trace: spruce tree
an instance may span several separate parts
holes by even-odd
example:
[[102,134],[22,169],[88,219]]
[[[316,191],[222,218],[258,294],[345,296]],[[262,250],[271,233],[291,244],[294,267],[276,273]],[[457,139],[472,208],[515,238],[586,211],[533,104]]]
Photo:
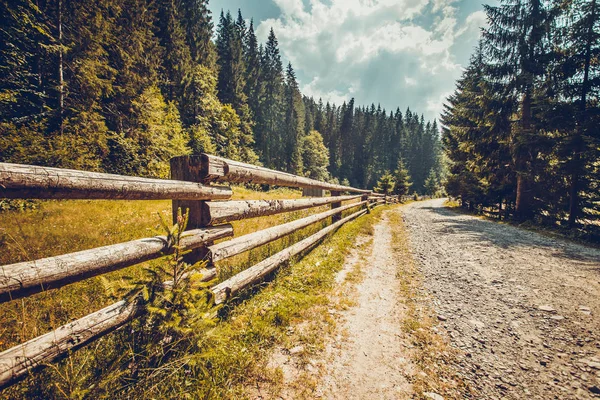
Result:
[[215,68],[216,64],[216,52],[212,41],[213,25],[211,13],[208,7],[208,0],[180,0],[182,12],[182,24],[186,34],[186,42],[189,48],[191,57],[194,63],[203,65],[210,68]]
[[304,105],[292,65],[289,63],[287,67],[284,94],[285,119],[283,132],[284,136],[283,140],[285,153],[289,158],[285,169],[291,173],[302,174],[303,169],[302,160],[302,143],[304,135],[305,112]]
[[512,152],[517,175],[516,202],[516,214],[519,219],[528,219],[533,215],[534,165],[538,155],[540,138],[536,115],[541,98],[536,97],[536,89],[540,87],[549,59],[549,52],[547,40],[549,27],[552,23],[551,16],[542,0],[504,0],[499,7],[485,6],[489,27],[483,30],[484,48],[489,75],[506,96],[514,96],[519,103],[518,110],[519,115],[518,122],[513,128]]
[[403,160],[400,158],[398,161],[396,170],[394,172],[395,185],[394,188],[394,194],[401,196],[408,195],[409,191],[412,184],[410,180],[411,179],[407,169],[404,164]]
[[565,84],[561,93],[567,98],[572,99],[575,106],[573,112],[575,126],[569,129],[569,134],[561,145],[563,152],[571,152],[566,156],[565,168],[569,181],[568,225],[573,226],[582,215],[583,206],[593,207],[593,199],[589,194],[594,192],[591,187],[598,178],[589,173],[594,170],[593,164],[600,156],[600,148],[597,144],[600,140],[597,128],[600,113],[598,109],[597,100],[592,93],[599,87],[599,70],[597,64],[593,62],[600,57],[600,6],[596,0],[572,0],[567,12],[568,20],[573,21],[566,28],[566,37],[563,44],[566,53],[561,66],[563,70],[567,71]]
[[261,63],[261,79],[264,90],[260,106],[260,110],[257,120],[257,147],[262,154],[262,159],[265,165],[272,168],[282,168],[285,162],[284,158],[281,131],[283,124],[284,117],[283,108],[283,85],[284,81],[282,64],[277,39],[273,30],[271,28]]

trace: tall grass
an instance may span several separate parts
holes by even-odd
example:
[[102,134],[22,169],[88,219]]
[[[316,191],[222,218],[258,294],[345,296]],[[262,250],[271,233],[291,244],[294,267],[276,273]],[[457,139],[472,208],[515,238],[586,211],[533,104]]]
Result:
[[[123,362],[123,354],[132,348],[130,327],[109,336],[74,354],[58,365],[28,379],[24,383],[3,392],[0,396],[13,397],[47,398],[59,396],[78,398],[110,396],[117,392],[144,399],[148,393],[160,397],[202,397],[225,396],[240,392],[240,388],[230,391],[231,383],[228,379],[243,381],[245,374],[237,369],[249,363],[256,366],[259,358],[239,353],[239,335],[251,334],[246,330],[238,331],[239,309],[227,308],[221,312],[222,323],[215,330],[222,333],[211,332],[200,339],[199,346],[212,351],[203,351],[200,359],[192,354],[182,354],[173,364],[164,367],[167,373],[179,377],[170,381],[159,373],[147,375],[156,377],[148,386],[141,386],[134,380],[124,386],[113,366]],[[170,201],[47,201],[34,210],[0,213],[0,261],[2,265],[72,252],[164,233],[157,212],[170,219],[171,207]],[[98,277],[16,301],[0,305],[0,351],[55,329],[61,325],[97,310],[113,302]],[[294,277],[304,284],[302,292],[275,317],[261,320],[261,333],[253,351],[258,351],[265,340],[269,343],[271,325],[279,326],[286,323],[294,312],[302,308],[304,295],[313,303],[320,296],[310,291],[319,289],[324,283],[321,273],[332,274],[331,268],[324,271],[314,271],[305,276]],[[220,278],[227,277],[322,228],[322,222],[282,239],[219,264]],[[326,206],[320,208],[234,222],[234,231],[237,236],[262,229],[325,210]],[[236,186],[233,199],[287,199],[301,197],[301,192],[287,189],[258,192]],[[117,280],[123,277],[141,277],[143,266],[154,265],[165,261],[157,260],[104,275],[108,280]],[[345,250],[341,247],[332,257],[332,265],[340,265]],[[190,382],[211,386],[207,392],[190,386]],[[348,245],[353,229],[344,227],[346,233],[344,245]],[[217,359],[221,378],[211,372]],[[253,298],[242,308],[247,310],[257,300]],[[204,364],[205,354],[212,354],[213,360]],[[248,298],[255,290],[241,294],[242,299]],[[132,375],[121,367],[120,375]],[[108,374],[116,379],[106,379]],[[235,360],[241,356],[245,361]],[[248,342],[245,337],[240,343]],[[236,351],[228,351],[229,346]]]

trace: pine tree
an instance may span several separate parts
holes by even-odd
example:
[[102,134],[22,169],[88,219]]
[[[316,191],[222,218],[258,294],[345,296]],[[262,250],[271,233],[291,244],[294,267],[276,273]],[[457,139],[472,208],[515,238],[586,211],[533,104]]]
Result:
[[302,160],[302,143],[304,135],[305,112],[302,98],[291,63],[289,63],[287,68],[285,85],[284,90],[285,111],[284,136],[283,140],[285,154],[289,155],[289,162],[286,166],[286,170],[292,173],[298,174],[302,174],[303,169]]
[[519,98],[519,122],[513,129],[512,152],[517,175],[516,208],[517,218],[528,219],[533,215],[533,176],[534,164],[537,157],[540,139],[535,115],[541,98],[536,97],[536,91],[540,86],[545,73],[549,58],[548,44],[546,39],[552,19],[542,0],[528,0],[524,1],[504,0],[499,7],[485,6],[489,27],[483,31],[485,54],[488,64],[489,75],[507,96],[513,94]]
[[379,178],[374,189],[378,193],[382,193],[387,195],[393,193],[395,185],[395,180],[393,176],[388,171],[384,171],[383,175]]
[[239,122],[240,140],[239,156],[241,160],[251,163],[257,162],[257,157],[254,151],[254,138],[252,129],[254,125],[246,93],[246,65],[244,59],[246,29],[244,20],[240,11],[238,11],[238,19],[234,23],[229,11],[225,16],[222,12],[218,29],[217,44],[219,72],[217,89],[219,98],[224,105],[229,104],[237,113]]
[[405,166],[403,161],[400,157],[397,164],[397,167],[394,173],[395,184],[393,193],[400,196],[403,196],[408,194],[411,186],[410,177],[408,170]]
[[245,38],[244,49],[244,58],[246,67],[246,71],[245,75],[246,79],[245,92],[252,117],[255,121],[259,112],[260,103],[263,93],[263,86],[261,80],[261,53],[259,49],[258,42],[254,30],[253,20],[252,19]]
[[262,159],[265,165],[271,168],[282,168],[285,163],[281,133],[284,118],[283,107],[283,69],[276,36],[272,28],[271,29],[261,62],[261,79],[264,90],[262,99],[260,103],[260,111],[257,117],[257,135],[256,137],[257,147],[262,154]]
[[433,169],[431,169],[426,180],[424,184],[424,190],[425,194],[432,196],[436,194],[439,189],[439,181],[437,175]]
[[577,219],[582,216],[583,198],[588,197],[587,206],[594,206],[590,203],[588,193],[592,193],[591,187],[594,178],[587,172],[593,170],[592,164],[600,157],[600,146],[596,145],[600,139],[600,135],[595,127],[599,120],[598,106],[590,99],[593,89],[599,87],[598,68],[592,60],[597,60],[600,55],[600,9],[597,0],[572,0],[570,5],[567,16],[572,23],[566,27],[566,39],[563,45],[566,53],[561,66],[563,70],[567,72],[566,83],[561,93],[566,97],[573,100],[575,108],[573,112],[576,126],[570,128],[570,134],[562,144],[562,151],[572,153],[566,156],[567,160],[564,166],[569,179],[569,192],[568,223],[571,227],[576,223]]
[[212,69],[216,67],[216,52],[212,41],[213,25],[211,13],[208,7],[208,0],[181,0],[182,17],[182,24],[186,34],[186,42],[190,50],[191,57],[194,63],[203,65]]
[[[157,35],[164,50],[163,64],[164,74],[161,80],[161,88],[165,98],[169,101],[176,101],[180,107],[182,106],[183,82],[191,72],[193,68],[191,52],[186,39],[186,33],[182,24],[185,19],[182,14],[179,1],[175,0],[160,0],[159,3],[157,17],[159,30]],[[186,112],[181,107],[179,111]]]

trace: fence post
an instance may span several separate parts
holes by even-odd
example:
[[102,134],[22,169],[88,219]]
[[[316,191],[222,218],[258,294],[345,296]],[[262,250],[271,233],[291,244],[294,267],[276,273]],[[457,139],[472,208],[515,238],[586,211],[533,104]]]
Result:
[[[342,217],[340,212],[339,214],[332,215],[332,223],[338,222]],[[337,208],[341,207],[342,203],[340,202],[335,202],[331,204],[331,209]],[[331,196],[341,196],[341,192],[339,191],[331,191]]]
[[[181,156],[175,157],[170,160],[170,171],[171,179],[185,181],[198,182],[202,182],[201,167],[201,156]],[[177,223],[177,212],[179,207],[184,214],[188,209],[189,215],[186,230],[197,229],[205,226],[203,215],[204,205],[205,201],[181,200],[172,200],[172,207],[173,223]],[[206,258],[207,252],[207,247],[213,244],[213,242],[208,242],[203,246],[193,250],[187,255],[185,261],[188,263],[193,264]]]
[[369,215],[371,211],[370,206],[369,199],[369,193],[365,193],[367,194],[363,194],[361,198],[361,202],[366,201],[366,205],[365,206],[367,210],[367,212]]

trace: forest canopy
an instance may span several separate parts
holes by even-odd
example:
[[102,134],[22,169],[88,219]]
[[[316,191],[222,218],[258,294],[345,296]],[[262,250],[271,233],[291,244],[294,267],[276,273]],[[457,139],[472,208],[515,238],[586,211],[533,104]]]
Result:
[[481,41],[454,92],[448,99],[442,119],[444,147],[452,163],[447,184],[448,193],[461,199],[463,205],[472,209],[490,209],[502,217],[515,217],[519,220],[534,220],[571,227],[578,225],[594,226],[600,217],[600,107],[598,100],[600,84],[600,12],[597,0],[528,0],[524,1],[504,0],[497,7],[486,6],[488,26],[482,33]]
[[275,33],[272,29],[266,43],[258,43],[252,20],[224,11],[214,22],[206,0],[90,0],[1,0],[0,53],[0,161],[82,169],[140,176],[168,177],[168,160],[174,156],[207,152],[233,159],[321,179],[346,182],[357,187],[372,187],[386,171],[395,171],[401,159],[412,179],[414,190],[423,191],[427,178],[434,174],[439,183],[443,175],[440,159],[441,149],[437,124],[410,110],[386,110],[377,105],[355,106],[353,98],[339,106],[303,96],[292,65],[284,66]]

